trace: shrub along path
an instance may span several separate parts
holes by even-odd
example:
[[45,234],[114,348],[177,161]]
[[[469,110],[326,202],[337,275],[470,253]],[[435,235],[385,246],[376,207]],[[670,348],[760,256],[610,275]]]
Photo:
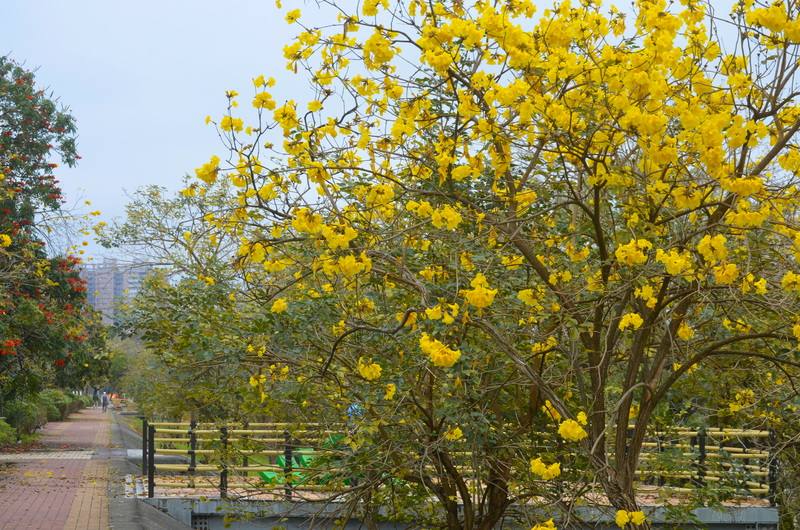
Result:
[[35,452],[0,454],[0,528],[28,529],[105,530],[109,528],[108,498],[109,457],[111,413],[102,413],[100,409],[85,409],[71,415],[67,421],[48,423],[42,430],[41,443],[45,450]]

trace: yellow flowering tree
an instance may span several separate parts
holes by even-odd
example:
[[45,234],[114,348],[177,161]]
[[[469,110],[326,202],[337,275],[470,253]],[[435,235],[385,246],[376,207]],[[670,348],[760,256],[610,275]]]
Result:
[[[240,111],[238,93],[228,92],[228,112],[215,121],[230,156],[212,158],[196,170],[200,188],[225,179],[238,193],[214,227],[239,241],[234,290],[270,319],[259,335],[267,350],[264,365],[280,360],[292,364],[292,394],[306,415],[330,407],[361,426],[349,441],[354,449],[372,448],[359,464],[374,470],[358,491],[376,494],[394,476],[438,499],[449,528],[491,528],[510,504],[534,498],[580,496],[586,489],[563,490],[561,480],[596,482],[630,525],[644,525],[633,488],[644,437],[677,383],[726,370],[736,358],[749,357],[754,365],[792,366],[800,331],[800,233],[797,220],[800,112],[794,91],[800,24],[795,3],[737,3],[731,18],[735,31],[720,31],[704,3],[688,0],[669,7],[661,0],[638,1],[627,15],[592,1],[558,3],[540,13],[531,1],[365,2],[358,11],[323,1],[327,26],[307,28],[298,9],[285,17],[300,27],[298,38],[283,49],[289,70],[303,72],[312,88],[304,95],[281,93],[271,78],[254,78],[253,112]],[[455,456],[466,444],[474,458],[470,474],[461,470]],[[277,386],[260,388],[264,395],[281,392]]]

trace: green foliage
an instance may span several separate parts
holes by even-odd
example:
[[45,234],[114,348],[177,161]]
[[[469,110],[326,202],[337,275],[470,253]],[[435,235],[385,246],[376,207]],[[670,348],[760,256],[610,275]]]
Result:
[[[54,173],[58,166],[57,160],[71,167],[78,159],[75,145],[76,131],[73,117],[53,96],[36,86],[33,74],[7,57],[0,57],[0,233],[3,243],[0,247],[0,349],[0,404],[33,395],[47,386],[55,385],[67,388],[76,388],[102,377],[108,366],[103,356],[105,335],[98,317],[86,303],[86,285],[79,276],[79,259],[73,256],[49,256],[45,246],[46,235],[52,227],[47,224],[45,212],[56,212],[61,216],[61,193]],[[57,412],[48,403],[49,415],[54,418]]]
[[6,56],[0,56],[0,114],[2,118],[1,129],[11,134],[0,134],[0,170],[24,192],[26,200],[19,204],[28,214],[35,202],[54,208],[59,207],[61,194],[52,171],[58,166],[53,161],[53,155],[58,156],[67,166],[74,166],[78,158],[76,147],[76,129],[74,119],[65,108],[43,90],[35,85],[33,73],[25,69]]
[[11,444],[15,442],[17,438],[17,434],[14,428],[9,425],[5,420],[0,420],[0,446],[3,446]]
[[41,401],[34,399],[17,399],[5,405],[4,412],[5,416],[10,425],[16,429],[18,436],[31,434],[44,425],[47,421],[47,408]]
[[59,389],[48,389],[43,391],[38,395],[38,399],[47,407],[47,421],[63,421],[72,413],[87,405],[85,399],[89,399],[89,405],[92,399],[85,396],[79,397],[70,395]]

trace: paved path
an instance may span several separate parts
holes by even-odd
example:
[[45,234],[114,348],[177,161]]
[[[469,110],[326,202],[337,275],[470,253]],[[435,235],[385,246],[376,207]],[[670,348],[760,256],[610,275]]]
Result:
[[[125,460],[125,446],[140,443],[133,434],[130,440],[121,438],[119,422],[113,421],[111,412],[103,413],[98,409],[85,409],[70,416],[67,421],[48,423],[42,431],[40,440],[45,450],[22,453],[0,453],[0,530],[108,530],[150,530],[187,528],[157,510],[133,498],[125,498],[122,485],[125,474],[137,469]],[[112,449],[112,439],[117,449]]]
[[99,409],[86,409],[70,416],[69,421],[48,423],[42,431],[41,442],[48,450],[25,453],[0,455],[0,524],[0,528],[23,529],[105,530],[109,528],[108,499],[108,459],[92,459],[95,451],[110,446],[110,413],[103,414]]

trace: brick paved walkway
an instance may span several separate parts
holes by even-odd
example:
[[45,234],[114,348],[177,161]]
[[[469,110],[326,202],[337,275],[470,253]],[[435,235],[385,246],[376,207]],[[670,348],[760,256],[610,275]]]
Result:
[[106,448],[110,446],[110,413],[103,414],[99,409],[86,409],[70,416],[69,421],[48,423],[43,430],[41,442],[51,450],[38,453],[26,453],[5,459],[0,465],[0,529],[81,530],[107,530],[109,526],[107,488],[109,471],[107,455],[89,459],[87,450]]

